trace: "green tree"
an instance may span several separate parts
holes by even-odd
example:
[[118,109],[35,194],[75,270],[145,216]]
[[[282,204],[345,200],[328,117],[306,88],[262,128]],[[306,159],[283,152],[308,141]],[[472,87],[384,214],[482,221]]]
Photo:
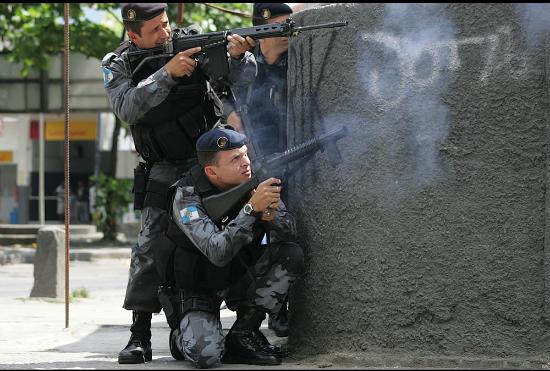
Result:
[[[3,52],[7,57],[9,61],[22,63],[21,76],[27,76],[31,70],[48,70],[51,55],[63,52],[64,44],[63,3],[2,3],[0,7],[0,42],[3,46]],[[93,22],[85,18],[83,4],[73,2],[70,6],[70,51],[79,52],[87,56],[99,58],[118,45],[120,38],[113,29]],[[100,4],[101,8],[112,8],[115,4]]]
[[[50,55],[63,52],[64,46],[63,19],[64,3],[1,3],[0,8],[0,49],[10,61],[24,64],[21,72],[22,76],[27,76],[31,70],[46,70],[49,66]],[[122,39],[122,23],[120,18],[119,3],[70,3],[70,50],[100,59],[106,54],[116,48]],[[230,28],[245,27],[251,24],[250,18],[240,16],[209,7],[202,3],[185,3],[184,8],[184,26],[193,23],[200,26],[207,32]],[[86,18],[85,8],[107,12],[110,16],[110,20],[98,24]],[[216,6],[245,14],[250,14],[252,4],[244,3],[217,3]],[[178,3],[170,3],[168,9],[169,19],[175,28],[178,9]]]
[[128,179],[117,179],[100,173],[97,178],[91,176],[91,180],[95,183],[97,192],[96,194],[95,209],[92,217],[98,228],[104,235],[104,239],[109,240],[115,240],[117,236],[117,226],[118,220],[122,217],[133,197],[131,192],[132,188],[132,181]]
[[[0,8],[0,51],[7,56],[8,60],[24,64],[20,74],[27,77],[31,70],[46,70],[49,65],[50,55],[58,53],[62,53],[64,45],[63,30],[63,3],[1,3]],[[100,59],[106,54],[116,48],[120,42],[123,25],[120,18],[120,3],[70,3],[70,51],[82,53],[87,56]],[[251,25],[249,17],[244,17],[214,9],[202,3],[186,3],[184,7],[184,26],[191,23],[198,24],[206,32],[229,28],[244,27]],[[216,6],[245,14],[250,14],[252,4],[242,3],[217,3]],[[86,18],[85,8],[107,12],[110,16],[108,20],[98,24]],[[176,27],[176,19],[178,12],[178,3],[173,3],[168,5],[168,13],[172,26]]]

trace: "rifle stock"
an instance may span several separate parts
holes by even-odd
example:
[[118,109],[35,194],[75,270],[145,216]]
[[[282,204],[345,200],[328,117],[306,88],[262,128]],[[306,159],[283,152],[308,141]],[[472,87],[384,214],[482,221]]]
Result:
[[[258,159],[259,168],[250,179],[246,182],[221,193],[212,196],[206,197],[202,200],[207,214],[216,224],[220,223],[238,203],[262,182],[270,177],[283,178],[288,165],[294,161],[309,159],[319,150],[325,149],[330,162],[333,167],[343,161],[336,145],[336,141],[347,135],[347,129],[344,125],[342,128],[333,130],[312,139],[296,146],[292,147],[281,153],[276,153],[264,159]],[[298,164],[302,166],[306,161],[300,161]]]
[[165,58],[167,60],[179,52],[195,47],[202,47],[201,52],[194,56],[202,67],[208,66],[205,71],[210,78],[217,79],[228,74],[229,70],[227,59],[227,36],[237,34],[243,37],[250,37],[256,40],[271,37],[288,37],[295,36],[304,31],[347,26],[348,22],[332,22],[323,24],[297,27],[294,21],[290,18],[285,22],[268,24],[251,27],[234,29],[201,34],[188,32],[181,29],[174,30],[171,41],[160,47],[135,51],[127,53],[128,62],[133,76],[144,64],[153,59]]

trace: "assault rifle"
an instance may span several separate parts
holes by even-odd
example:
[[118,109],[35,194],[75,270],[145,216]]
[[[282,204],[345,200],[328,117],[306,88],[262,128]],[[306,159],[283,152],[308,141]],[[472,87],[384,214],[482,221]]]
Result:
[[[329,161],[333,167],[334,167],[343,161],[336,145],[336,141],[347,135],[347,129],[344,125],[342,128],[333,130],[312,139],[296,146],[292,147],[281,153],[276,153],[271,155],[264,159],[258,159],[257,164],[257,169],[253,169],[254,175],[246,182],[221,193],[206,197],[202,201],[207,214],[211,220],[218,224],[225,218],[236,205],[239,202],[262,182],[271,177],[283,179],[292,171],[304,164],[308,160],[319,150],[326,150]],[[297,160],[301,161],[293,168],[288,170],[287,165]]]
[[202,47],[201,52],[194,56],[200,66],[208,65],[208,74],[211,78],[216,79],[225,76],[230,72],[227,60],[227,36],[237,34],[245,38],[250,36],[254,40],[272,37],[286,37],[295,36],[304,31],[346,26],[348,22],[333,22],[322,24],[298,27],[295,25],[295,21],[289,18],[286,22],[267,24],[250,27],[200,34],[198,30],[191,27],[184,29],[175,29],[172,35],[172,39],[163,46],[144,50],[134,51],[127,53],[128,62],[132,72],[132,76],[146,63],[154,59],[164,58],[167,60],[179,52],[195,47]]

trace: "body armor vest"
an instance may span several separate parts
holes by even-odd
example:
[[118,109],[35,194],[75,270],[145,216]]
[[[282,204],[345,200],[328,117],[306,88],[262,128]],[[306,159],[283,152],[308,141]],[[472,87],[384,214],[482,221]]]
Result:
[[[167,235],[177,246],[174,255],[174,279],[176,287],[182,289],[203,292],[219,291],[229,286],[245,274],[249,266],[255,263],[261,254],[260,244],[265,231],[260,222],[254,226],[254,239],[249,245],[243,247],[230,263],[223,267],[219,267],[211,263],[205,256],[189,239],[173,220],[171,210],[169,211],[170,219]],[[168,193],[169,200],[173,200],[176,190],[179,186],[194,186],[201,198],[209,196],[220,192],[208,180],[201,166],[197,165],[190,170],[186,175],[171,187]],[[233,208],[228,216],[228,220],[234,219],[249,198],[247,198]],[[224,224],[217,227],[223,228]]]
[[247,94],[247,102],[249,118],[250,122],[254,123],[254,130],[258,147],[261,149],[263,155],[268,155],[286,149],[287,94],[287,70],[286,65],[270,65],[266,63],[258,63],[257,75],[254,83],[249,86]]
[[[168,161],[177,163],[196,156],[195,147],[196,141],[201,134],[211,129],[221,116],[222,112],[222,103],[210,86],[202,72],[197,68],[190,78],[186,76],[174,78],[177,82],[163,102],[149,110],[145,115],[135,122],[129,123],[136,149],[146,162]],[[145,79],[164,66],[166,60],[160,59],[153,59],[142,66],[132,79],[135,85]],[[137,48],[134,44],[130,44],[128,51]]]

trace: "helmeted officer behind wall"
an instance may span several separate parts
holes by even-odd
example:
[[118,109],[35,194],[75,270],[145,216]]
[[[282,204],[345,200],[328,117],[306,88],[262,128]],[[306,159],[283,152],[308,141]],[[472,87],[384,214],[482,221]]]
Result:
[[[133,246],[129,279],[123,307],[134,312],[130,339],[127,345],[119,354],[119,363],[141,363],[151,360],[151,314],[161,309],[157,296],[159,280],[155,265],[165,241],[165,233],[168,221],[165,206],[166,191],[179,175],[196,163],[195,143],[197,138],[216,124],[220,115],[220,102],[210,87],[202,68],[193,57],[201,48],[193,48],[180,52],[167,61],[162,59],[152,59],[133,75],[128,62],[127,53],[161,46],[171,38],[171,29],[166,12],[167,3],[126,3],[121,6],[122,17],[130,40],[122,44],[115,52],[107,54],[102,61],[105,87],[111,107],[118,117],[129,124],[136,149],[144,161],[135,169],[135,209],[142,209],[141,219],[142,226],[137,243]],[[233,44],[229,51],[230,82],[247,84],[256,72],[254,57],[247,51],[254,42],[235,35],[227,39]]]
[[[259,328],[266,314],[278,312],[291,284],[302,270],[303,256],[301,248],[296,242],[295,221],[280,199],[281,181],[273,177],[259,184],[251,195],[246,195],[218,225],[212,221],[203,207],[203,198],[228,190],[249,180],[252,170],[247,153],[246,136],[228,128],[215,128],[200,137],[197,143],[197,152],[200,165],[195,166],[171,188],[169,195],[173,193],[172,211],[168,235],[176,244],[173,267],[176,286],[183,294],[183,311],[180,315],[180,334],[172,339],[184,357],[198,367],[202,368],[215,366],[220,362],[262,365],[276,365],[281,363],[281,351],[269,343]],[[237,319],[224,340],[219,314],[220,300],[225,300],[228,308],[237,312]],[[262,245],[262,239],[267,227],[272,233],[271,243]]]

